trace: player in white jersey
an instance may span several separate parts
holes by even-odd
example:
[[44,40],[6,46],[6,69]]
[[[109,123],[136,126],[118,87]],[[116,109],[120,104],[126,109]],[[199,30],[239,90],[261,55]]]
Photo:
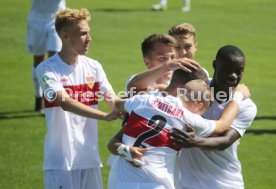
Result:
[[[157,4],[155,4],[152,6],[152,10],[159,11],[166,10],[167,8],[167,1],[169,0],[159,0],[161,1]],[[191,7],[191,0],[183,0],[183,8],[182,6],[181,11],[186,12],[190,11]]]
[[[126,159],[135,162],[132,158],[137,156],[133,154],[136,150],[139,159],[139,152],[143,152],[139,147],[144,146],[148,148],[143,157],[145,165],[140,168],[133,167],[124,159],[120,158],[112,165],[109,181],[109,189],[118,188],[163,188],[170,189],[174,188],[174,180],[173,176],[176,156],[178,150],[173,144],[169,136],[170,131],[174,125],[184,126],[185,124],[189,124],[196,128],[198,134],[205,137],[211,134],[220,134],[226,131],[234,118],[238,110],[238,104],[232,103],[218,122],[215,123],[208,120],[204,120],[201,116],[193,114],[187,110],[201,115],[209,105],[210,101],[211,93],[208,89],[207,84],[201,80],[195,80],[185,83],[189,78],[183,70],[175,70],[171,83],[165,91],[169,95],[164,97],[160,92],[147,95],[136,96],[125,102],[120,102],[115,105],[121,110],[126,110],[130,115],[128,122],[124,127],[114,138],[109,145],[110,151],[115,154],[126,155]],[[179,88],[187,90],[186,100],[180,96],[177,96]],[[124,145],[120,143],[122,133],[123,135],[122,141]],[[192,101],[193,98],[199,100]]]
[[66,6],[65,0],[32,0],[32,6],[30,12],[28,16],[28,23],[26,43],[27,51],[33,55],[33,62],[32,75],[35,91],[35,111],[39,112],[43,111],[42,100],[42,93],[35,71],[36,66],[48,57],[53,55],[61,50],[61,41],[55,29],[55,20],[56,12],[60,10],[64,10]]
[[[196,189],[200,188],[209,189],[219,189],[223,188],[232,189],[244,189],[244,184],[241,169],[241,165],[238,159],[237,150],[238,139],[242,136],[249,127],[256,116],[257,109],[255,104],[250,99],[246,99],[241,102],[238,114],[227,133],[222,136],[211,138],[203,138],[197,137],[192,133],[186,133],[176,129],[172,134],[178,147],[186,147],[190,146],[205,147],[203,148],[192,148],[188,149],[184,148],[181,152],[180,159],[180,173],[181,189]],[[224,97],[219,99],[217,95],[215,95],[215,101],[203,116],[204,118],[217,120],[229,102],[229,98],[232,94],[229,88],[235,88],[241,80],[245,65],[245,57],[241,50],[234,46],[228,45],[219,49],[213,64],[215,70],[213,78],[210,82],[210,86],[214,88],[215,94],[224,93]]]
[[108,106],[113,109],[115,94],[99,62],[84,56],[88,51],[91,38],[89,33],[90,29],[89,25],[90,15],[87,9],[82,9],[78,10],[72,9],[66,9],[57,14],[56,23],[55,23],[57,31],[63,43],[62,50],[39,65],[36,69],[37,74],[44,93],[46,121],[48,130],[45,138],[44,155],[44,176],[46,189],[60,188],[73,189],[102,189],[102,181],[100,172],[101,162],[98,151],[98,142],[97,119],[106,120],[111,120],[117,118],[113,113],[108,114],[97,109],[98,102],[103,99],[107,102]]
[[[138,92],[142,90],[150,90],[153,88],[165,88],[169,83],[171,79],[173,69],[180,68],[185,69],[183,68],[199,65],[195,61],[189,62],[188,61],[176,60],[176,55],[175,48],[177,44],[176,40],[172,37],[168,35],[164,34],[151,34],[142,41],[141,45],[141,49],[143,57],[144,63],[148,69],[156,68],[162,65],[167,65],[167,67],[163,69],[165,73],[160,74],[160,76],[152,78],[143,79],[144,76],[140,77],[141,74],[135,74],[129,78],[126,84],[126,91],[129,91],[129,95],[132,96]],[[108,161],[108,164],[111,165],[115,157],[112,154]],[[146,89],[140,86],[144,86],[146,85],[151,87]],[[153,75],[155,75],[150,73],[146,77]],[[127,121],[127,116],[123,123],[123,124]],[[140,78],[142,79],[140,82]],[[187,55],[187,53],[184,54]]]
[[[183,23],[178,25],[171,27],[168,33],[171,37],[161,34],[154,34],[148,37],[143,41],[142,46],[142,50],[144,61],[146,65],[148,70],[142,73],[134,75],[129,79],[127,83],[127,88],[129,92],[131,89],[142,90],[148,90],[154,86],[160,89],[165,88],[169,84],[173,70],[180,68],[187,71],[188,73],[198,68],[199,65],[194,59],[197,50],[196,31],[194,26],[188,23]],[[208,76],[208,72],[203,68],[207,74]],[[173,37],[174,39],[170,38]]]

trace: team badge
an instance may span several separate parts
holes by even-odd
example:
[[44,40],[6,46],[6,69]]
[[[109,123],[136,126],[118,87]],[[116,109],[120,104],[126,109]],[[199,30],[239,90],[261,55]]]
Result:
[[94,86],[95,81],[95,77],[90,74],[89,74],[86,76],[85,77],[86,82],[90,89],[91,88]]

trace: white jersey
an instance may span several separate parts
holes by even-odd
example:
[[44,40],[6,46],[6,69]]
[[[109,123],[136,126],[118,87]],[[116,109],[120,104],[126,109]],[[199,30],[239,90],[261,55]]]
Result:
[[85,56],[78,56],[78,63],[74,65],[69,65],[63,62],[57,53],[39,65],[36,70],[41,86],[44,92],[45,108],[46,120],[48,129],[45,140],[44,153],[44,169],[47,170],[51,169],[70,170],[84,169],[102,167],[98,151],[98,131],[97,120],[84,117],[75,114],[64,110],[55,102],[51,102],[53,95],[53,91],[59,91],[64,90],[74,99],[93,108],[97,108],[98,101],[100,97],[99,94],[103,94],[113,89],[108,81],[100,63]]
[[[222,151],[216,150],[206,150],[199,148],[182,149],[180,157],[181,185],[182,185],[181,189],[220,189],[224,188],[231,189],[243,189],[244,185],[243,178],[241,172],[241,165],[237,155],[237,141],[230,146],[226,149]],[[231,126],[234,129],[242,136],[248,128],[254,119],[256,115],[257,110],[256,106],[250,99],[246,99],[240,104],[240,108],[237,116]],[[209,119],[218,120],[224,110],[229,102],[219,104],[216,100],[203,116],[205,118]]]
[[170,96],[163,97],[161,93],[156,91],[154,91],[149,94],[143,95],[137,95],[125,102],[125,109],[130,115],[127,123],[124,127],[122,142],[129,146],[144,146],[148,148],[148,151],[144,154],[143,159],[145,165],[140,168],[136,168],[131,165],[123,158],[119,158],[113,163],[110,174],[109,181],[109,189],[152,188],[174,189],[174,180],[173,175],[177,153],[180,149],[173,145],[173,142],[170,138],[170,132],[174,126],[178,126],[185,130],[184,124],[188,123],[195,129],[197,134],[203,137],[209,136],[215,130],[215,122],[210,120],[205,120],[199,115],[193,114],[184,108],[180,99]]
[[31,21],[44,21],[55,20],[55,18],[57,11],[62,10],[64,10],[66,7],[66,1],[64,0],[32,0],[32,6],[31,10],[29,14],[28,20]]

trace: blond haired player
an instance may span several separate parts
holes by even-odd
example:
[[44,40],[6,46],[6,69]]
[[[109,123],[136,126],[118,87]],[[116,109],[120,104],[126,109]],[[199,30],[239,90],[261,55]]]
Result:
[[103,98],[111,109],[114,103],[115,94],[110,84],[100,63],[86,56],[91,41],[89,24],[90,18],[90,14],[87,9],[71,9],[67,8],[57,14],[55,26],[63,44],[61,51],[40,64],[36,69],[37,75],[45,95],[45,110],[47,126],[48,129],[45,140],[44,153],[44,177],[46,189],[60,188],[69,189],[102,189],[102,182],[100,168],[102,165],[99,155],[98,148],[98,132],[97,119],[106,120],[111,120],[117,117],[112,114],[108,114],[97,109],[98,102]]

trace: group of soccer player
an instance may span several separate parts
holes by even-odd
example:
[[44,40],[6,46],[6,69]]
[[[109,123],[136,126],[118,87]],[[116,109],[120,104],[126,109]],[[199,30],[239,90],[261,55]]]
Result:
[[[144,91],[144,94],[131,95],[124,100],[117,97],[110,84],[100,63],[86,56],[91,39],[89,26],[90,14],[87,9],[73,9],[65,8],[65,1],[60,0],[57,6],[59,11],[55,17],[51,14],[41,15],[41,12],[35,12],[34,26],[27,28],[35,37],[28,39],[30,51],[34,49],[35,42],[40,38],[35,35],[39,19],[54,18],[55,35],[59,36],[62,45],[61,49],[48,49],[52,56],[35,66],[35,74],[44,94],[45,113],[47,126],[44,149],[44,185],[46,189],[59,188],[71,189],[88,188],[99,189],[103,188],[100,170],[102,166],[98,150],[98,130],[97,119],[109,121],[122,116],[122,112],[129,113],[122,129],[109,141],[108,148],[115,158],[110,162],[111,166],[108,188],[121,189],[141,188],[145,189],[162,188],[166,189],[213,188],[244,188],[240,162],[237,157],[237,149],[238,141],[252,122],[256,114],[256,106],[250,99],[250,93],[247,87],[239,84],[242,77],[245,65],[245,57],[243,53],[238,47],[231,45],[225,45],[219,49],[213,63],[214,72],[212,80],[208,75],[207,71],[193,59],[197,49],[196,33],[195,29],[190,23],[185,23],[171,27],[168,34],[153,34],[145,38],[141,45],[146,71],[132,76],[127,83],[127,90]],[[99,98],[103,98],[112,112],[107,113],[97,109]],[[41,57],[41,52],[37,51],[36,55]],[[47,39],[40,40],[42,45]],[[47,45],[54,45],[50,41]]]

